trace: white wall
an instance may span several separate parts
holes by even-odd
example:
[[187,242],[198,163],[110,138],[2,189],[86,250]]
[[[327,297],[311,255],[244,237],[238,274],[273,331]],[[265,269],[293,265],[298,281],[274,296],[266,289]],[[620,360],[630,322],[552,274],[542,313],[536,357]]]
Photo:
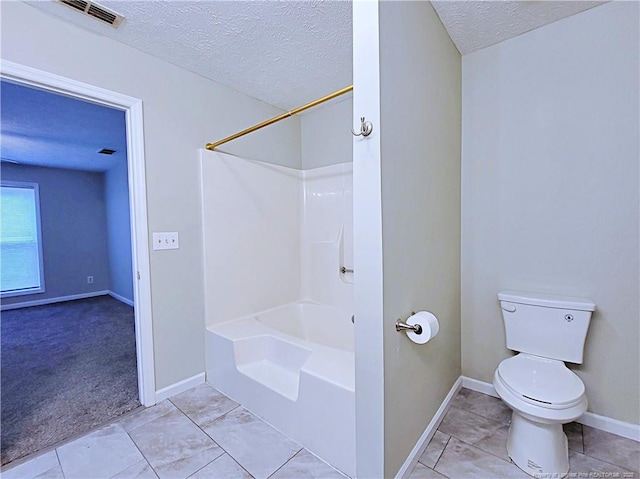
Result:
[[352,172],[350,163],[334,165],[303,171],[246,159],[236,156],[202,150],[202,206],[204,239],[205,307],[207,324],[216,324],[300,300],[309,300],[341,309],[349,313],[353,312],[353,274],[340,274],[339,266],[353,267],[353,251]]
[[353,291],[354,273],[339,274],[338,269],[341,265],[352,270],[354,265],[353,250],[353,137],[351,133],[352,95],[348,94],[321,106],[317,107],[301,115],[301,137],[302,167],[304,171],[304,218],[302,252],[304,256],[302,262],[302,297],[352,312],[354,307]]
[[302,172],[297,170],[201,149],[202,171],[202,203],[204,236],[205,306],[207,324],[220,323],[296,301],[301,295],[301,245],[303,193],[302,188]]
[[[460,374],[460,224],[461,58],[430,2],[380,2],[380,41],[381,155],[384,292],[384,376],[385,477],[393,477],[406,459]],[[419,310],[432,311],[440,321],[440,334],[424,345],[416,345],[395,330],[395,321]]]
[[587,338],[584,365],[572,367],[585,382],[590,412],[637,424],[640,420],[639,293],[639,51],[638,4],[634,2],[611,2],[463,57],[463,230],[462,257],[463,375],[491,383],[497,364],[511,353],[505,349],[504,329],[496,294],[501,288],[588,297],[598,305]]
[[301,248],[302,256],[301,264],[302,298],[338,308],[349,313],[353,312],[354,302],[353,297],[354,273],[339,273],[340,266],[353,270],[353,176],[351,163],[343,163],[303,171],[303,224]]
[[[144,117],[149,231],[178,231],[180,235],[180,250],[151,252],[150,260],[156,388],[160,389],[204,371],[204,319],[202,231],[201,224],[198,149],[209,143],[283,112],[257,100],[119,43],[52,17],[22,2],[0,2],[2,58],[141,99],[144,104]],[[300,168],[300,119],[293,118],[228,144],[221,149],[251,158]]]
[[[301,127],[301,138],[302,168],[306,170],[339,163],[352,162],[353,152],[353,138],[351,133],[352,109],[352,96],[348,94],[323,106],[316,107],[300,115]],[[354,129],[358,129],[360,125],[353,125]]]

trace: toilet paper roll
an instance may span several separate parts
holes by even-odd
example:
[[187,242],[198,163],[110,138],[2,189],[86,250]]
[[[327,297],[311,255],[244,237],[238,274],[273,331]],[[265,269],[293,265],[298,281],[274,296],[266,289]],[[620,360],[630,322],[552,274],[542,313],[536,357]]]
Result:
[[439,333],[439,324],[437,318],[432,313],[425,311],[420,311],[408,318],[406,323],[410,325],[419,325],[423,328],[421,334],[418,334],[412,331],[407,331],[407,335],[414,343],[423,344],[427,342]]

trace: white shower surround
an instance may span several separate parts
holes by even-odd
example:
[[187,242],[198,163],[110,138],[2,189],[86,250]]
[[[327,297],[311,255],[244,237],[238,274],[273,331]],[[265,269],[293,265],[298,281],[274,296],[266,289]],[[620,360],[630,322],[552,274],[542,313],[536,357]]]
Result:
[[302,171],[203,150],[201,154],[205,272],[206,350],[207,381],[226,394],[348,475],[355,476],[355,374],[353,344],[353,273],[340,273],[340,267],[353,268],[353,219],[352,164],[346,163]]

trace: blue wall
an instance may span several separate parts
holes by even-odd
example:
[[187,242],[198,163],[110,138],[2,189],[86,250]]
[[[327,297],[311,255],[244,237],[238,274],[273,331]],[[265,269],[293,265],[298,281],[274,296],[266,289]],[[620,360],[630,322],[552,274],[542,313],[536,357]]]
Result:
[[105,173],[105,189],[107,224],[110,285],[110,291],[133,303],[133,282],[129,202],[127,162],[120,162],[114,167]]
[[[133,304],[133,280],[127,166],[126,159],[105,173],[2,163],[0,171],[3,180],[39,183],[45,282],[45,292],[1,299],[3,305],[15,304],[103,291],[110,291]],[[87,276],[94,276],[93,284],[87,284]]]

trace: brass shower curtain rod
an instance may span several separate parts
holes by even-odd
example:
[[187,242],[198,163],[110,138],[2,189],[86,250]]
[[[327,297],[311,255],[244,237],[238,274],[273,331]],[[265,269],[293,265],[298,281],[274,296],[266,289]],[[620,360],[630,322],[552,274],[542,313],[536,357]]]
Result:
[[205,148],[209,150],[213,150],[217,147],[223,144],[238,138],[252,132],[287,118],[330,100],[353,90],[353,85],[351,85],[321,98],[287,112],[258,124],[218,141],[214,143],[207,143]]

